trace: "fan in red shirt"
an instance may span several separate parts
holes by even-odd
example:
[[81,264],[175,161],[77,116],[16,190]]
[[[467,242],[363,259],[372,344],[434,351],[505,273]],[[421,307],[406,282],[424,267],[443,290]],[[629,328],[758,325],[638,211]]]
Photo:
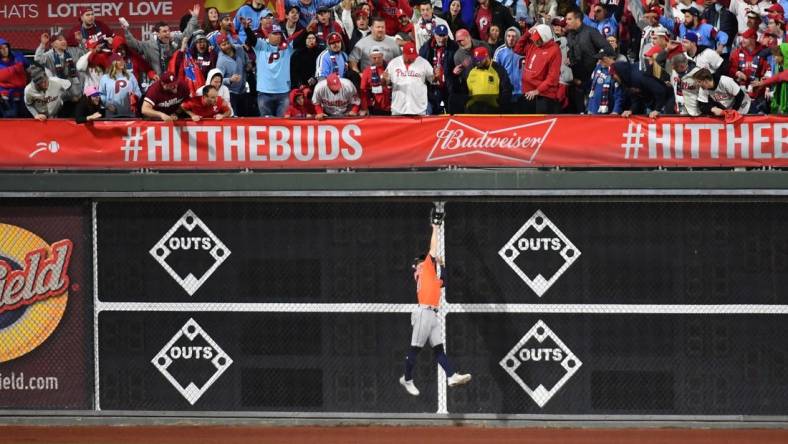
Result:
[[401,11],[408,17],[412,16],[413,10],[408,0],[380,0],[372,2],[374,12],[385,20],[386,28],[386,35],[393,36],[400,31],[400,25],[399,16]]
[[379,46],[373,46],[370,52],[371,64],[364,70],[361,77],[360,88],[360,96],[361,102],[360,115],[391,115],[391,96],[392,92],[391,85],[382,81],[382,76],[386,68],[383,51]]
[[193,97],[185,102],[181,105],[182,109],[190,116],[193,121],[197,122],[203,119],[211,119],[220,120],[231,115],[231,110],[227,103],[222,98],[218,96],[218,92],[215,86],[208,84],[202,88],[202,96]]
[[166,72],[161,75],[160,79],[152,84],[146,93],[141,111],[143,116],[148,118],[169,121],[177,120],[177,113],[180,109],[182,103],[189,99],[190,95],[188,87],[185,83],[179,81],[173,72]]

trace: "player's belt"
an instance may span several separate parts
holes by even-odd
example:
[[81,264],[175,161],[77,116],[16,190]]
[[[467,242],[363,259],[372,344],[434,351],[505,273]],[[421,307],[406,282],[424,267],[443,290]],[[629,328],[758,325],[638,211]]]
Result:
[[436,313],[438,313],[438,308],[434,306],[428,305],[419,304],[419,307],[429,309],[435,312]]

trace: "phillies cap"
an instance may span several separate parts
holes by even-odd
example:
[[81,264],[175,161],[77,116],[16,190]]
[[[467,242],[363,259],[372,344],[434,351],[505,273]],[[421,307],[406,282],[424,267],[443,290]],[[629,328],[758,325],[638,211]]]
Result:
[[746,39],[753,39],[757,38],[757,32],[755,29],[749,28],[748,29],[738,34],[743,38]]
[[441,36],[447,36],[449,31],[448,27],[444,24],[440,24],[435,28],[434,33],[435,34]]
[[82,7],[78,9],[78,13],[79,17],[81,17],[88,12],[92,12],[94,10],[90,7]]
[[261,11],[260,16],[261,17],[271,17],[275,15],[269,9],[265,8]]
[[397,12],[397,18],[406,17],[408,17],[408,14],[402,9],[398,9]]
[[84,91],[84,95],[90,97],[100,95],[100,93],[96,87],[91,85],[92,86],[87,86]]
[[566,21],[565,17],[557,16],[551,19],[551,26],[566,27]]
[[273,24],[271,29],[270,33],[275,33],[282,34],[283,32],[281,27],[277,24]]
[[328,35],[327,42],[329,44],[337,43],[341,43],[342,39],[339,33],[335,32],[333,32]]
[[165,86],[169,86],[177,83],[177,78],[175,74],[169,71],[167,71],[162,74],[160,78],[161,83]]
[[328,86],[332,91],[341,89],[341,80],[338,74],[336,73],[331,73],[331,74],[327,76],[326,80]]
[[767,8],[766,11],[768,12],[784,14],[785,13],[784,9],[780,4],[776,3]]
[[472,55],[474,62],[480,62],[484,60],[489,57],[489,52],[486,47],[482,46],[480,46],[473,49],[473,53]]
[[650,7],[645,11],[645,14],[655,14],[660,17],[663,13],[663,8],[660,7],[655,5]]
[[603,47],[595,56],[596,59],[600,59],[604,57],[616,58],[617,56],[616,52],[611,49],[613,48]]
[[221,33],[216,37],[215,41],[217,46],[228,40],[228,39],[226,35],[227,34]]
[[120,61],[125,62],[124,58],[119,54],[117,53],[112,53],[112,54],[109,59],[110,64],[111,63],[113,63],[116,61]]
[[698,34],[693,31],[687,31],[683,39],[684,40],[697,44],[698,42]]
[[404,44],[402,48],[403,54],[403,59],[408,60],[414,60],[419,56],[416,50],[415,43],[411,41],[409,41]]
[[661,26],[658,27],[652,31],[652,35],[657,36],[663,36],[667,37],[669,34],[666,28],[665,28]]

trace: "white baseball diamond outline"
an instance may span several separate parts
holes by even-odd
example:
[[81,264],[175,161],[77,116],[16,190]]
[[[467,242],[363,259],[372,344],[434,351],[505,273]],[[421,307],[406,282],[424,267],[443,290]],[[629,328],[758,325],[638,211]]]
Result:
[[[233,362],[229,356],[196,322],[193,318],[190,318],[179,330],[173,337],[154,357],[151,362],[192,406],[199,400],[199,399],[224,372]],[[210,362],[218,369],[209,380],[201,387],[197,387],[192,381],[185,387],[173,377],[167,369],[173,362],[171,358],[167,355],[167,351],[174,345],[174,343],[184,335],[192,341],[196,336],[201,335],[211,346],[217,354]],[[194,333],[190,334],[187,327],[194,327]],[[225,364],[221,365],[218,361],[223,357],[225,360]],[[158,363],[161,358],[165,360],[164,364]]]
[[[148,252],[191,297],[226,259],[230,256],[231,252],[223,243],[190,208],[164,235]],[[171,251],[166,245],[166,241],[170,238],[175,231],[181,226],[185,227],[190,233],[197,225],[214,241],[214,246],[209,252],[216,262],[198,279],[190,272],[185,278],[181,278],[165,260],[170,255]],[[192,217],[193,222],[190,224],[186,222],[187,217]],[[224,255],[220,256],[216,252],[220,250],[226,251]],[[160,257],[156,253],[160,248],[164,251]]]
[[[581,252],[541,210],[537,210],[522,226],[504,245],[499,251],[499,255],[509,266],[540,298],[555,282],[580,256]],[[546,226],[550,227],[553,231],[564,243],[564,247],[559,254],[565,259],[564,264],[547,280],[539,273],[532,281],[514,261],[521,254],[513,245],[525,232],[530,227],[534,227],[540,234]],[[543,221],[541,225],[536,224],[536,217],[541,217]],[[573,250],[574,254],[570,258],[566,254],[568,250]],[[514,253],[510,256],[506,255],[507,250]]]
[[433,157],[433,153],[437,150],[440,140],[436,139],[432,149],[428,155],[426,161],[434,161],[447,159],[474,154],[486,155],[499,158],[526,163],[531,163],[536,155],[539,151],[555,125],[557,118],[552,118],[515,126],[507,128],[489,131],[484,131],[457,120],[449,119],[442,130],[446,130],[452,123],[456,124],[483,135],[490,135],[522,128],[544,124],[549,122],[549,126],[542,137],[541,141],[538,145],[529,159],[514,157],[481,150],[466,151],[459,153],[441,156]]
[[[539,406],[541,409],[547,403],[578,370],[583,364],[566,345],[561,340],[542,320],[539,320],[520,340],[499,363],[501,366]],[[531,389],[516,372],[517,368],[523,363],[516,357],[516,353],[526,344],[531,337],[536,338],[539,343],[543,343],[546,338],[550,337],[562,350],[566,354],[561,363],[566,372],[562,378],[548,391],[541,383],[535,389]],[[508,361],[512,361],[517,364],[511,367],[506,365]],[[576,364],[573,367],[569,367],[568,362],[573,360]],[[539,328],[543,328],[543,333],[538,335],[537,331]]]

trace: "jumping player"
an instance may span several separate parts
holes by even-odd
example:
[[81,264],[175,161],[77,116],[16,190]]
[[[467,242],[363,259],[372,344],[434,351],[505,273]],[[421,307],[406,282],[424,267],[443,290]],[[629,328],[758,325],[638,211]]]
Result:
[[399,381],[410,395],[416,396],[420,393],[413,381],[412,375],[418,353],[429,339],[430,344],[433,348],[436,360],[448,376],[448,386],[452,387],[464,384],[471,380],[471,374],[461,374],[454,371],[445,353],[440,331],[438,315],[443,280],[438,277],[439,266],[443,266],[443,259],[437,258],[438,232],[444,216],[443,207],[435,207],[431,212],[432,230],[429,253],[415,258],[413,266],[419,306],[412,312],[411,323],[413,328],[410,348],[407,354],[405,362],[405,372]]

